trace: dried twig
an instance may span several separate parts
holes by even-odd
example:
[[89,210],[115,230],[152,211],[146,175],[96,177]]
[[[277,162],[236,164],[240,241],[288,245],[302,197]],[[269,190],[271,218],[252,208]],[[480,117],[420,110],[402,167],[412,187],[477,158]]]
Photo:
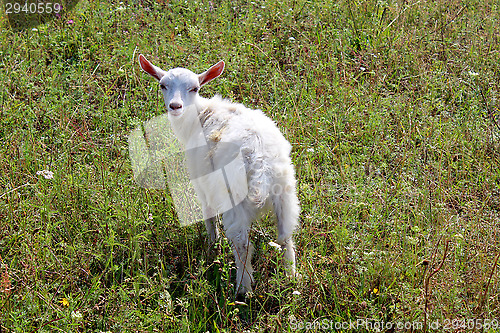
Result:
[[488,116],[497,129],[500,130],[500,126],[496,119],[495,120],[495,115],[496,115],[490,107],[484,94],[482,87],[479,87],[479,91],[483,101],[483,103],[485,106],[488,113]]
[[0,198],[4,197],[4,196],[21,188],[28,186],[33,186],[33,184],[27,183],[23,185],[21,185],[4,193],[0,195]]
[[[447,255],[449,243],[448,239],[445,244],[445,247],[442,259],[439,265],[435,269],[431,271],[425,280],[424,289],[425,289],[425,293],[424,324],[424,332],[427,332],[427,320],[428,314],[429,292],[429,284],[430,280],[435,274],[439,272],[444,264]],[[439,244],[439,242],[438,243],[436,247],[436,249]]]
[[486,287],[480,298],[479,302],[475,310],[476,314],[477,313],[481,312],[486,302],[487,295],[491,281],[493,275],[496,269],[500,255],[500,250],[496,257],[492,268],[487,282]]
[[467,7],[467,5],[464,5],[458,12],[455,16],[444,25],[437,28],[436,28],[430,32],[427,33],[419,38],[419,40],[421,40],[429,35],[434,33],[438,31],[439,30],[441,30],[442,33],[444,29],[458,18]]

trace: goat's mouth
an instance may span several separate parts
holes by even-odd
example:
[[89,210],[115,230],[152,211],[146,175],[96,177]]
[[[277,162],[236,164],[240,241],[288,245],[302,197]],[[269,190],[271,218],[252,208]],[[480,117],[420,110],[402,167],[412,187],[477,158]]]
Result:
[[178,116],[182,115],[184,110],[182,109],[184,108],[180,108],[178,109],[169,109],[168,112],[173,116]]

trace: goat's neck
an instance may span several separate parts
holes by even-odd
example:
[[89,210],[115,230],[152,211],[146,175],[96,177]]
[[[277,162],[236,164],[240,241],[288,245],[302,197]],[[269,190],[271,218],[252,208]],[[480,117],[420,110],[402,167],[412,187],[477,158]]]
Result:
[[188,149],[201,146],[206,144],[206,141],[203,132],[201,124],[199,118],[199,111],[203,108],[202,104],[196,103],[185,108],[184,113],[180,116],[169,116],[170,121],[173,130],[175,134],[181,143]]

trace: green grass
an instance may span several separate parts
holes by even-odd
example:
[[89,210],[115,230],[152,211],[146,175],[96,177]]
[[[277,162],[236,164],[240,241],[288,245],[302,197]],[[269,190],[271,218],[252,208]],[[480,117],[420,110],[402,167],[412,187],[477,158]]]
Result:
[[[496,260],[500,251],[500,121],[499,117],[500,55],[500,6],[494,0],[410,1],[195,1],[127,1],[110,3],[82,0],[73,10],[35,29],[12,30],[5,15],[0,20],[0,292],[0,331],[15,332],[128,332],[132,331],[207,332],[284,332],[314,322],[342,323],[360,319],[407,324],[430,323],[456,319],[479,323],[500,319],[500,280]],[[302,205],[301,229],[296,233],[300,281],[288,281],[279,266],[280,255],[268,243],[276,238],[271,218],[254,226],[256,284],[254,294],[243,305],[234,302],[234,263],[227,240],[221,240],[219,255],[207,250],[203,223],[180,228],[168,191],[139,188],[134,182],[128,151],[127,135],[143,122],[166,112],[155,82],[140,70],[136,58],[140,52],[164,68],[183,66],[199,73],[222,58],[227,63],[223,76],[204,88],[201,95],[219,94],[265,112],[274,119],[293,146],[292,156],[297,172],[299,196]],[[54,172],[54,179],[46,179],[36,173],[45,169]]]

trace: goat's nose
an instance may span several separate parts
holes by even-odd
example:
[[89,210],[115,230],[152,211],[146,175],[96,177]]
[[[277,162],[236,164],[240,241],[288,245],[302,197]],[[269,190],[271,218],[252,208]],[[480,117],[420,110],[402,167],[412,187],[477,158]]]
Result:
[[181,103],[173,102],[169,104],[169,108],[173,110],[176,110],[182,108],[182,104]]

